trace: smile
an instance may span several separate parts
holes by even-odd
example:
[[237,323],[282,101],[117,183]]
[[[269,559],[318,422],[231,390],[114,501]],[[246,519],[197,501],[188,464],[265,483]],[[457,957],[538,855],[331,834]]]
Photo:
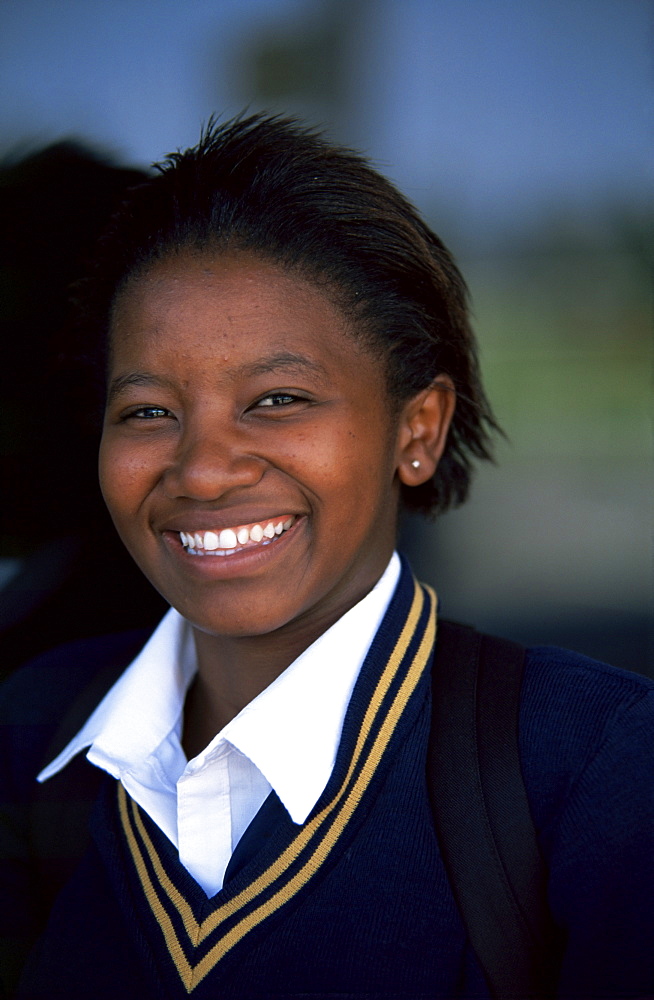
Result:
[[267,545],[294,525],[296,521],[295,515],[287,515],[265,522],[236,526],[219,530],[209,530],[192,532],[180,531],[179,535],[182,546],[191,555],[208,556],[227,556],[246,548]]

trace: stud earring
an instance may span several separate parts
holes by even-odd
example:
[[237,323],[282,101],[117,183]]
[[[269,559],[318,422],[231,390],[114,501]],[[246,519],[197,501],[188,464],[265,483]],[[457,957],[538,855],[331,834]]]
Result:
[[411,462],[412,467],[416,469],[420,468],[420,461],[416,459]]

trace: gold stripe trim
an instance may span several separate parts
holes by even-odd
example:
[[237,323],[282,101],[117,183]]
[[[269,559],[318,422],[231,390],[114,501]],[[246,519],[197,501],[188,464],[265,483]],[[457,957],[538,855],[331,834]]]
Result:
[[336,796],[311,823],[302,829],[294,840],[271,866],[256,880],[239,894],[216,910],[199,926],[188,903],[180,894],[168,876],[138,814],[138,828],[156,874],[169,898],[178,911],[191,940],[195,943],[200,943],[227,917],[252,900],[279,878],[306,846],[324,820],[328,818],[341,799],[355,769],[363,747],[384,698],[408,648],[423,609],[424,599],[422,588],[414,580],[414,596],[406,621],[376,688],[363,720],[347,774]]
[[193,988],[213,969],[221,958],[251,930],[291,899],[310,879],[318,870],[344,831],[375,771],[391,738],[408,700],[415,689],[431,653],[435,636],[435,616],[432,611],[429,623],[411,667],[398,692],[374,742],[372,749],[351,791],[348,795],[338,816],[312,855],[297,873],[267,901],[243,919],[217,942],[193,970]]
[[[138,810],[134,807],[132,811],[132,816],[147,852],[159,883],[178,912],[191,942],[195,947],[202,942],[207,935],[202,932],[203,924],[198,923],[190,905],[171,880],[162,864],[160,857],[148,834]],[[144,863],[141,856],[142,865]],[[146,895],[150,896],[146,890]]]
[[186,958],[178,939],[170,917],[161,902],[152,883],[131,825],[128,814],[126,793],[122,784],[118,781],[118,792],[119,806],[121,819],[140,880],[149,904],[163,934],[166,945],[184,986],[189,993],[193,987],[193,969]]
[[320,867],[340,837],[374,774],[404,709],[429,659],[436,631],[436,598],[431,588],[426,587],[431,603],[428,623],[412,663],[397,693],[353,786],[346,795],[346,790],[359,762],[365,743],[394,677],[405,656],[424,606],[424,589],[414,581],[414,596],[406,621],[366,711],[346,776],[334,798],[297,836],[274,863],[254,882],[231,900],[223,904],[201,923],[197,923],[191,908],[167,875],[135,806],[133,810],[133,818],[161,887],[177,910],[192,944],[197,946],[224,921],[279,880],[337,807],[341,808],[330,829],[299,871],[271,897],[231,929],[194,968],[188,963],[171,922],[153,884],[131,824],[124,789],[119,785],[121,816],[135,865],[147,899],[164,935],[168,949],[184,985],[189,992],[202,980],[221,958],[253,928],[287,902],[304,886]]

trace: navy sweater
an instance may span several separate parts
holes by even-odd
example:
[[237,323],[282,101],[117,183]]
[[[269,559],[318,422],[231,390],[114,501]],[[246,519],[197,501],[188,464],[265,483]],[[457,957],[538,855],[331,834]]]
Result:
[[[275,997],[404,998],[489,997],[484,979],[457,911],[438,848],[426,792],[425,757],[430,718],[429,672],[434,644],[433,598],[405,571],[352,694],[333,775],[307,822],[297,827],[272,794],[236,849],[223,890],[210,901],[182,866],[172,845],[116,782],[79,758],[35,795],[35,779],[60,718],[92,672],[116,659],[126,665],[135,653],[134,636],[81,644],[43,657],[9,681],[2,701],[3,745],[1,932],[9,946],[4,961],[8,982],[22,950],[31,950],[17,996],[86,998]],[[565,941],[558,986],[560,998],[654,997],[654,685],[647,680],[560,650],[538,649],[528,652],[521,702],[520,743],[525,784],[548,870],[550,906]],[[90,824],[74,819],[91,798],[94,802]]]

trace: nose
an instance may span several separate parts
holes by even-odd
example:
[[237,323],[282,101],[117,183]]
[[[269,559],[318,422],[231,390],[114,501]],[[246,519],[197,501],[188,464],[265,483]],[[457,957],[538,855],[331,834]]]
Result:
[[265,468],[264,459],[252,453],[244,436],[223,426],[219,428],[188,429],[181,437],[173,462],[165,471],[163,478],[164,493],[171,499],[183,497],[200,501],[216,501],[232,491],[256,485],[262,478]]

